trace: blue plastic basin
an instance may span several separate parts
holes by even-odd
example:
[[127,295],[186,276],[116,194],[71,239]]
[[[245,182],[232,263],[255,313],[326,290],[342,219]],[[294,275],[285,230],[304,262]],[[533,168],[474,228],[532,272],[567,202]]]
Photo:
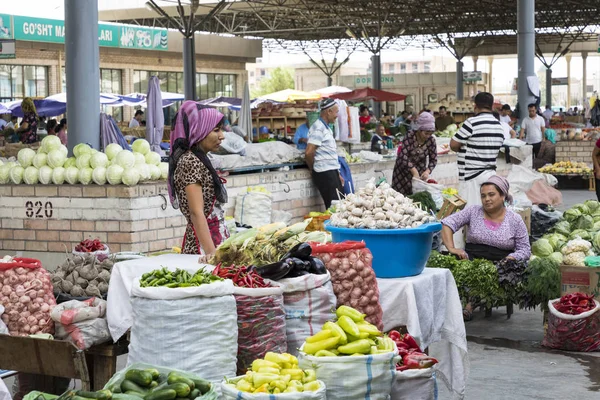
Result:
[[394,229],[365,229],[343,228],[330,226],[329,222],[325,222],[325,228],[332,233],[333,243],[339,243],[347,240],[356,241],[364,241],[373,255],[373,261],[372,266],[378,278],[398,278],[418,275],[424,270],[431,251],[434,232],[441,231],[442,225],[438,222],[424,224],[416,228]]

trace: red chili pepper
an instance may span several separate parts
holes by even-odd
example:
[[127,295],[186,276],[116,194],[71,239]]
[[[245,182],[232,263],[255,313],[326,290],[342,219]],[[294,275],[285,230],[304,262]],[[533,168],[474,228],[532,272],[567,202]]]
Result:
[[418,369],[429,368],[434,365],[438,363],[438,360],[434,358],[421,353],[414,353],[403,356],[403,365],[407,367],[407,369]]
[[410,349],[418,349],[420,352],[421,350],[415,339],[409,334],[408,333],[402,336],[402,341],[407,344]]

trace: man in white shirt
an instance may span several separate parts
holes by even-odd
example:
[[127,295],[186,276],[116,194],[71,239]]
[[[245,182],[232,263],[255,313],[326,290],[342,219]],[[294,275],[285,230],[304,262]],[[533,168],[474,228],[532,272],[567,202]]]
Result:
[[514,124],[514,122],[512,122],[511,115],[512,112],[509,104],[504,104],[502,107],[500,117],[500,121],[505,123],[512,127]]
[[545,121],[543,117],[537,114],[537,108],[535,104],[529,104],[528,107],[529,116],[523,119],[519,139],[524,135],[526,143],[532,145],[533,148],[534,158],[538,155],[545,132]]
[[495,118],[498,119],[502,127],[505,141],[509,139],[517,137],[516,136],[516,132],[505,122],[501,121],[501,118],[498,112],[495,111],[492,113]]
[[129,124],[129,128],[135,128],[140,126],[140,122],[142,121],[143,114],[144,114],[142,110],[138,110],[135,112],[134,119],[133,117]]
[[549,126],[550,122],[554,114],[554,113],[549,105],[547,105],[545,106],[545,110],[542,114],[544,118],[546,121],[546,126]]

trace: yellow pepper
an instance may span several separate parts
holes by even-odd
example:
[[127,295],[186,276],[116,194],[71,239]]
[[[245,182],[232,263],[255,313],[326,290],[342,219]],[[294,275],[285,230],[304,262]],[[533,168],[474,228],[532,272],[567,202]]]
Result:
[[277,388],[282,391],[286,389],[287,387],[287,383],[283,381],[279,380],[275,381],[274,381],[269,384],[269,386],[273,391],[276,387]]
[[359,322],[355,324],[358,328],[360,332],[365,332],[372,336],[380,336],[383,334],[375,326],[365,321],[366,322]]
[[321,386],[319,382],[315,381],[312,381],[303,385],[303,391],[314,391],[312,392],[319,390]]
[[367,339],[361,339],[343,346],[338,347],[338,352],[345,354],[356,354],[354,353],[368,354],[371,350],[371,346]]
[[294,393],[299,391],[296,387],[292,386],[288,386],[283,392],[284,393]]
[[304,370],[304,376],[302,380],[302,381],[304,384],[315,381],[317,380],[316,371],[313,369],[308,369]]
[[291,378],[291,375],[287,374],[282,374],[284,375],[280,375],[280,380],[286,383],[286,385],[290,382]]
[[338,355],[328,350],[320,350],[314,355],[317,357],[335,357]]
[[378,354],[379,350],[378,350],[377,346],[371,346],[370,354]]
[[394,349],[394,343],[391,338],[387,337],[379,338],[377,338],[378,345],[377,346],[378,350],[386,352],[392,352]]
[[295,365],[291,363],[285,363],[281,365],[282,369],[291,369],[295,367]]
[[345,315],[342,315],[338,320],[338,325],[348,334],[352,336],[358,337],[361,333],[356,325],[356,323],[349,317]]
[[280,370],[279,368],[263,367],[256,372],[260,373],[279,374],[280,374]]
[[336,314],[339,320],[342,316],[346,316],[350,318],[355,322],[359,322],[363,321],[366,316],[366,314],[362,314],[357,310],[353,308],[348,306],[342,305],[336,310]]
[[361,333],[358,336],[354,336],[350,334],[347,334],[348,342],[353,342],[361,339],[365,339],[369,338],[369,336],[368,334],[364,332],[359,332]]
[[304,372],[302,369],[296,368],[298,369],[285,369],[281,370],[281,374],[284,375],[290,375],[292,381],[293,380],[301,380],[304,376]]
[[331,331],[336,334],[340,337],[339,342],[339,344],[343,345],[349,342],[346,334],[342,328],[337,324],[333,322],[329,321],[323,325],[323,329]]
[[338,344],[340,340],[340,336],[335,336],[328,339],[322,340],[318,342],[310,343],[305,343],[303,347],[303,351],[308,354],[312,355],[316,353],[320,350],[327,350],[333,348]]
[[303,385],[301,381],[299,380],[291,380],[288,384],[288,389],[291,387],[295,388],[297,391],[302,392],[303,390]]
[[275,388],[274,390],[273,388],[272,394],[279,394],[283,392],[278,388]]
[[253,384],[255,387],[259,387],[266,383],[268,387],[269,383],[273,381],[279,380],[280,376],[279,374],[261,373],[255,373],[253,376]]
[[306,342],[309,343],[313,343],[318,342],[322,340],[328,339],[334,336],[334,332],[333,332],[329,330],[321,330],[321,331],[314,335],[307,338],[306,337]]
[[252,361],[252,371],[257,372],[262,368],[265,367],[280,369],[282,367],[278,364],[270,361],[259,359]]
[[269,391],[269,383],[264,383],[256,389],[255,389],[253,393],[268,393]]
[[254,388],[251,383],[245,380],[246,379],[240,379],[235,386],[237,390],[244,392],[253,392]]
[[289,356],[291,355],[287,354],[280,354],[272,352],[267,352],[264,358],[264,360],[272,362],[277,364],[280,365],[291,362]]

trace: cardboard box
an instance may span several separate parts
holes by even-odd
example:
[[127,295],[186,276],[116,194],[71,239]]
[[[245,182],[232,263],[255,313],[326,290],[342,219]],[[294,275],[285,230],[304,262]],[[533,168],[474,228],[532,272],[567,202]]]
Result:
[[532,208],[528,207],[522,210],[515,210],[521,217],[526,225],[528,234],[531,234],[531,209]]
[[590,268],[592,267],[584,267],[561,265],[561,296],[571,293],[579,292],[593,295],[596,300],[600,301],[600,267]]

